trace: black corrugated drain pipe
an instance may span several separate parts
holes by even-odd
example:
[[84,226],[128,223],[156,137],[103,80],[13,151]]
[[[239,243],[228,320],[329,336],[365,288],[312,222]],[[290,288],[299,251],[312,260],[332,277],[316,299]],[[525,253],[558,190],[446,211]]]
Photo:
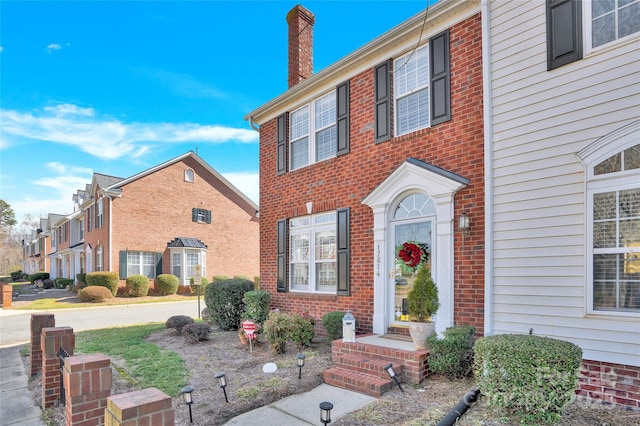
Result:
[[449,426],[454,425],[467,410],[471,407],[472,403],[476,402],[480,391],[474,388],[467,393],[460,401],[436,426]]

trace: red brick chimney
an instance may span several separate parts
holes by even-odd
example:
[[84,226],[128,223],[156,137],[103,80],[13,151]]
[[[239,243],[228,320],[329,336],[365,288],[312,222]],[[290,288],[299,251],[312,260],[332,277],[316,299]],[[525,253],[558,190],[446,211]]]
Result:
[[300,5],[297,5],[289,11],[286,17],[288,25],[288,86],[290,88],[309,77],[313,74],[313,27],[315,20],[315,16],[309,11]]

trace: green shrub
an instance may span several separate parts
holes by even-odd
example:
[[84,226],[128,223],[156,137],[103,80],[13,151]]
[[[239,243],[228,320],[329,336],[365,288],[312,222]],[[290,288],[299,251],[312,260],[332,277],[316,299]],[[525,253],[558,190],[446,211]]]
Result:
[[212,322],[218,326],[222,331],[236,330],[238,329],[244,310],[244,305],[243,298],[245,293],[254,289],[254,285],[252,281],[241,279],[229,279],[227,280],[215,281],[205,287],[204,300],[210,314]]
[[91,272],[86,274],[87,285],[88,287],[95,286],[99,286],[108,288],[111,292],[114,297],[117,293],[119,282],[119,278],[117,272],[102,271],[97,272]]
[[143,275],[133,275],[126,278],[126,295],[134,297],[142,297],[147,296],[149,289],[149,278]]
[[87,287],[86,283],[84,282],[78,282],[77,284],[73,286],[71,290],[75,293],[77,294],[81,290]]
[[211,328],[208,324],[202,323],[191,323],[184,326],[182,330],[182,334],[185,335],[187,341],[192,343],[196,343],[208,340],[211,332]]
[[244,275],[234,275],[233,279],[239,279],[251,281],[249,277]]
[[79,283],[86,283],[86,273],[80,273],[76,274],[76,282]]
[[212,281],[213,282],[221,281],[231,279],[227,276],[221,275],[215,275],[217,276],[213,276]]
[[155,282],[155,291],[161,295],[165,295],[176,294],[179,286],[179,280],[177,276],[170,274],[161,274],[156,277]]
[[51,275],[47,272],[40,271],[29,276],[29,280],[31,284],[35,284],[36,281],[41,280],[49,279]]
[[479,338],[474,347],[475,352],[474,373],[479,389],[487,399],[490,406],[505,408],[519,415],[526,421],[545,421],[550,422],[558,420],[563,407],[572,399],[576,386],[582,358],[582,351],[577,345],[568,342],[539,336],[504,334]]
[[427,359],[430,372],[445,375],[451,379],[469,377],[473,371],[473,347],[475,340],[476,331],[474,327],[466,325],[461,325],[448,328],[443,333],[444,337],[440,340],[437,335],[429,336],[426,341],[426,345],[429,350],[429,355]]
[[242,319],[252,321],[258,324],[263,324],[266,320],[269,313],[269,307],[270,295],[268,292],[261,290],[252,290],[245,293],[243,297],[243,302],[245,306],[243,316],[242,314]]
[[60,289],[64,289],[71,285],[73,285],[73,279],[65,278],[58,278],[54,280],[54,287]]
[[55,285],[54,281],[51,279],[44,279],[42,283],[42,288],[45,289],[53,289]]
[[191,317],[183,315],[176,315],[171,317],[166,321],[165,326],[167,328],[172,328],[176,330],[180,334],[185,326],[189,324],[193,324],[194,320]]
[[18,270],[10,273],[11,279],[14,283],[15,282],[27,279],[28,277],[28,275],[27,274],[22,272],[22,270]]
[[99,303],[105,300],[110,299],[114,297],[110,290],[106,287],[100,286],[91,286],[83,289],[78,292],[78,298],[83,302]]
[[299,350],[310,345],[314,336],[314,327],[313,322],[308,316],[295,313],[285,313],[274,311],[269,314],[267,319],[264,324],[263,331],[265,336],[268,341],[271,348],[275,353],[285,353],[287,342],[293,342]]
[[336,340],[342,338],[342,328],[343,326],[342,321],[345,314],[344,312],[336,311],[332,311],[324,314],[322,318],[322,324],[325,330],[330,341]]

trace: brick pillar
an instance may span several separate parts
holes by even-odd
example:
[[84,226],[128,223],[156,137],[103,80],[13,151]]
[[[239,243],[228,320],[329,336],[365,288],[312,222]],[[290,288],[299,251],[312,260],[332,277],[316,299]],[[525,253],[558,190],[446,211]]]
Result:
[[30,344],[30,368],[29,372],[30,376],[34,376],[42,371],[42,357],[41,336],[43,328],[55,327],[55,318],[53,314],[31,314],[31,323],[30,327],[31,333]]
[[135,391],[121,394],[110,397],[107,401],[107,408],[105,414],[105,426],[142,426],[146,425],[161,426],[175,426],[175,418],[171,397],[155,388],[148,388],[139,391]]
[[9,308],[12,306],[13,288],[11,285],[4,283],[0,283],[1,293],[2,308]]
[[41,342],[43,356],[42,369],[42,408],[45,409],[54,405],[60,399],[61,377],[59,356],[58,354],[60,347],[63,347],[69,355],[72,355],[75,347],[75,336],[71,327],[53,327],[42,329]]
[[107,398],[111,395],[112,383],[112,371],[109,357],[100,353],[88,355],[72,356],[65,359],[63,378],[65,393],[65,412],[66,426],[83,426],[104,425],[105,411],[107,405]]

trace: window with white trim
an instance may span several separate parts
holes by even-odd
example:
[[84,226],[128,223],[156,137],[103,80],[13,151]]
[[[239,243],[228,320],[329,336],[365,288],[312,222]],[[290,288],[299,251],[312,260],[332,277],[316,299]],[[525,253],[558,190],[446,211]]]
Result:
[[194,182],[194,171],[191,169],[185,169],[184,174],[184,180],[187,182]]
[[180,247],[176,248],[170,248],[171,256],[171,268],[172,274],[178,277],[181,285],[190,285],[190,281],[195,275],[195,265],[201,265],[201,276],[206,278],[206,251],[203,249],[189,249]]
[[143,275],[151,279],[156,278],[156,253],[152,252],[134,251],[127,251],[127,276],[138,275]]
[[299,292],[320,293],[328,293],[335,294],[337,289],[336,256],[337,251],[336,230],[336,212],[326,213],[294,218],[289,221],[290,235],[290,290]]
[[585,17],[587,32],[591,33],[587,40],[590,40],[591,48],[595,48],[623,38],[635,33],[640,32],[640,0],[598,0],[585,2]]
[[104,224],[104,198],[100,198],[97,203],[96,221],[95,226],[96,229],[102,228]]
[[592,178],[587,185],[588,191],[590,226],[591,271],[590,310],[595,311],[640,313],[640,143],[622,150],[593,166]]
[[337,138],[336,113],[336,92],[333,91],[290,113],[290,169],[295,170],[336,156]]
[[396,135],[401,135],[430,126],[429,100],[429,67],[428,44],[394,60],[394,87]]
[[95,271],[104,271],[103,252],[103,248],[104,247],[100,246],[96,248],[95,252]]

